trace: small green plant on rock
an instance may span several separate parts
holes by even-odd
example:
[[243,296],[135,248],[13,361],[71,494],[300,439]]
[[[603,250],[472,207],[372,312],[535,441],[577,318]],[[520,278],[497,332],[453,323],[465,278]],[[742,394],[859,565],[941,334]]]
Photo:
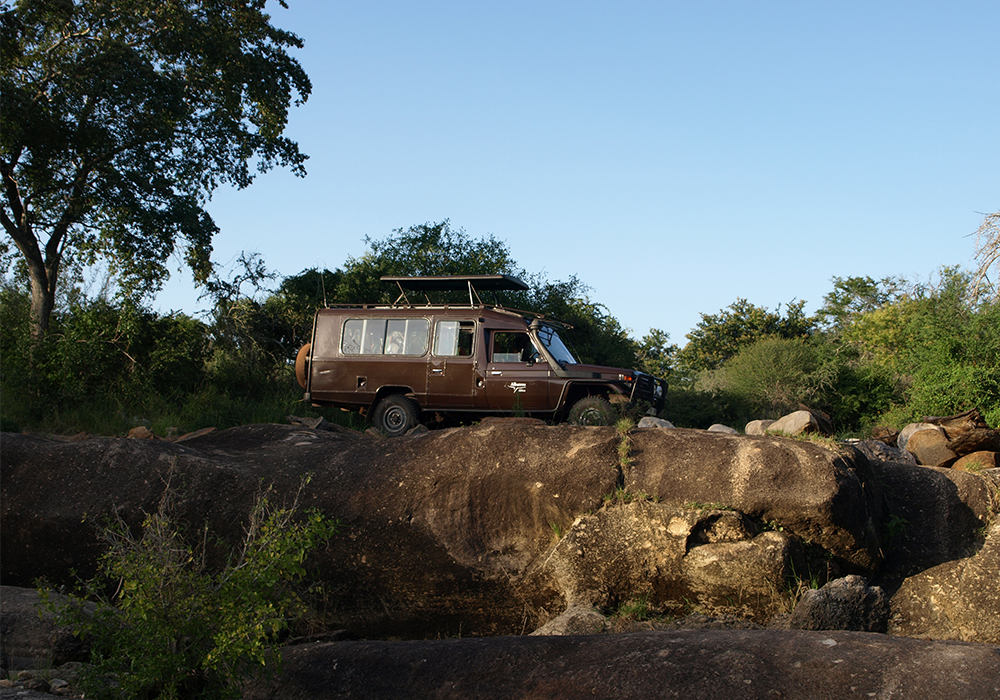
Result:
[[631,431],[635,427],[635,423],[630,417],[621,417],[616,424],[616,431],[619,437],[619,442],[617,448],[619,466],[622,471],[627,471],[631,466],[633,462],[630,454],[632,445]]
[[977,458],[965,462],[963,466],[964,470],[974,474],[979,474],[986,470],[990,465],[985,462],[987,461]]
[[645,596],[640,596],[623,601],[614,612],[614,617],[623,618],[639,621],[647,619],[650,615],[649,595]]
[[886,535],[890,542],[901,536],[905,533],[909,523],[907,519],[902,518],[895,514],[893,514],[885,524],[885,529]]
[[174,494],[168,483],[158,510],[144,519],[139,535],[134,534],[119,516],[107,524],[99,534],[108,548],[102,558],[97,576],[85,584],[84,595],[98,602],[95,613],[84,613],[83,598],[74,595],[67,606],[55,610],[56,619],[90,641],[92,665],[79,682],[87,697],[110,699],[135,698],[162,700],[238,698],[240,681],[265,668],[276,672],[280,663],[279,640],[292,621],[305,613],[305,605],[290,585],[305,573],[303,564],[308,552],[335,534],[338,525],[317,512],[299,513],[298,496],[290,507],[276,507],[270,500],[271,488],[261,491],[249,514],[243,541],[220,571],[210,571],[205,558],[209,537],[207,527],[199,533],[197,546],[190,545],[172,511]]

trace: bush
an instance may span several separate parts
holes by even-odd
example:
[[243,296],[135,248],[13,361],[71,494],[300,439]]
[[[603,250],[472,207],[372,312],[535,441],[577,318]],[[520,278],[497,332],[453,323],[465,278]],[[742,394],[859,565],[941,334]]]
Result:
[[749,407],[755,417],[777,418],[784,414],[797,409],[800,403],[812,403],[825,381],[818,372],[819,362],[815,349],[803,340],[771,337],[759,340],[743,348],[724,365],[725,386]]
[[238,698],[240,681],[263,668],[276,671],[280,664],[279,641],[293,619],[303,616],[306,607],[290,585],[304,574],[303,562],[309,551],[336,533],[336,524],[315,511],[299,518],[298,497],[290,507],[278,508],[269,501],[270,489],[261,493],[250,511],[244,541],[218,572],[209,571],[206,559],[210,536],[207,530],[196,534],[198,544],[193,547],[172,515],[174,495],[168,484],[157,512],[146,517],[137,538],[120,518],[102,528],[101,537],[108,546],[96,577],[85,585],[85,594],[99,601],[93,615],[84,614],[83,599],[73,596],[69,605],[55,611],[59,622],[71,626],[91,642],[91,663],[80,684],[88,697],[175,700],[182,698]]

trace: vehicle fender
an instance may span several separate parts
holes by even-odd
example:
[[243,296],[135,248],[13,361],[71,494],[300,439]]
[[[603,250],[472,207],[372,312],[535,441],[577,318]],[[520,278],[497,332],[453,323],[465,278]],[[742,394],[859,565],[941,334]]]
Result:
[[403,385],[398,386],[394,385],[380,386],[374,396],[373,400],[364,414],[368,420],[379,402],[387,395],[397,394],[406,396],[412,399],[422,408],[418,399],[410,387]]
[[564,415],[578,399],[588,396],[598,395],[607,397],[612,394],[622,394],[621,389],[613,384],[606,382],[578,382],[569,381],[563,387],[555,411],[555,415]]

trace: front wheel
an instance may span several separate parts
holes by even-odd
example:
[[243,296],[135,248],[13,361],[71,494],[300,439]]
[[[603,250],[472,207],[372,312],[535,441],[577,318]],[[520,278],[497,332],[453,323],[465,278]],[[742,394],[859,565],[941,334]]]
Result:
[[373,425],[388,437],[397,437],[403,435],[419,423],[420,410],[416,401],[403,395],[395,394],[384,397],[377,405],[373,414]]
[[572,424],[587,426],[607,426],[614,425],[617,417],[615,411],[609,402],[603,396],[590,396],[581,399],[574,404],[569,413],[567,421]]

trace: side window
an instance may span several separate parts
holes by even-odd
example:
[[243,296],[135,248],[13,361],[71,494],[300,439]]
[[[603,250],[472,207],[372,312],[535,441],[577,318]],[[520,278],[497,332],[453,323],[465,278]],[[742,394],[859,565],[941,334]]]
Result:
[[499,363],[527,362],[532,359],[535,351],[527,333],[521,332],[514,332],[498,331],[493,333],[493,340],[491,361]]
[[342,337],[341,350],[343,354],[360,354],[361,350],[361,342],[364,332],[364,327],[365,321],[361,320],[349,320],[345,323]]
[[352,319],[345,322],[342,337],[341,350],[344,355],[378,355],[382,354],[397,355],[422,355],[426,353],[429,333],[429,324],[427,319]]
[[428,344],[429,326],[427,319],[409,319],[407,320],[388,320],[387,325],[387,338],[385,348],[385,354],[418,356],[426,353]]
[[474,321],[440,321],[436,324],[434,346],[434,355],[441,356],[471,356],[473,345]]

